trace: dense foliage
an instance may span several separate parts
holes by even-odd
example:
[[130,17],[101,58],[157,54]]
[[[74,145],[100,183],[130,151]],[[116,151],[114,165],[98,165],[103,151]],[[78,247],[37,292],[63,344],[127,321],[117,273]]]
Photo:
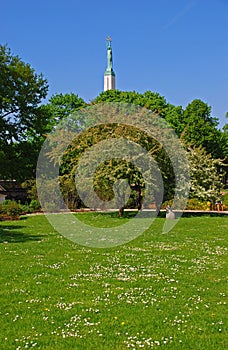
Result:
[[37,143],[32,142],[37,139],[43,132],[43,125],[46,121],[40,114],[39,104],[46,96],[48,88],[47,80],[43,78],[42,74],[36,74],[34,70],[30,65],[25,63],[17,56],[12,55],[10,49],[5,46],[0,46],[0,138],[0,177],[7,179],[16,179],[20,180],[33,175],[39,148]]
[[[191,196],[203,200],[216,201],[221,187],[221,174],[223,174],[223,181],[226,181],[228,158],[228,123],[224,126],[223,130],[218,130],[218,120],[211,115],[211,107],[199,99],[194,100],[184,109],[180,106],[175,106],[167,102],[164,97],[155,92],[147,91],[143,93],[114,90],[104,91],[89,104],[77,95],[73,93],[67,94],[57,94],[51,97],[47,104],[42,104],[42,99],[46,97],[48,89],[48,82],[41,74],[37,74],[31,66],[23,62],[19,57],[12,54],[9,48],[0,45],[0,179],[15,179],[27,185],[36,200],[34,183],[36,164],[40,150],[47,134],[56,129],[57,125],[71,116],[78,110],[101,103],[120,102],[136,105],[149,110],[165,119],[175,131],[189,155],[189,161],[191,169]],[[110,128],[104,127],[90,129],[83,119],[83,114],[77,114],[77,127],[85,130],[83,134],[69,146],[61,161],[60,181],[66,202],[70,207],[77,207],[82,205],[74,185],[74,172],[81,154],[90,147],[103,139],[123,136],[138,143],[154,156],[160,167],[165,186],[165,201],[173,197],[174,173],[166,152],[155,141],[133,129],[130,130],[116,125]],[[118,161],[113,169],[113,162],[107,162],[97,170],[94,185],[101,198],[108,200],[112,198],[114,182],[120,179],[127,179],[130,186],[133,182],[137,191],[131,195],[139,201],[138,197],[144,185],[141,177],[130,163]],[[56,154],[61,154],[58,142],[55,142],[55,146],[49,155],[50,159],[56,158]],[[62,130],[62,138],[67,137]]]

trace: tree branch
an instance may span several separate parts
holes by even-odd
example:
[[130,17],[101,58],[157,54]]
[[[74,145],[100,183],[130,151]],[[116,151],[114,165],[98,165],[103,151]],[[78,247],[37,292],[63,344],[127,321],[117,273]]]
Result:
[[16,112],[18,112],[19,109],[15,109],[15,110],[8,112],[2,115],[1,117],[4,118],[7,116]]

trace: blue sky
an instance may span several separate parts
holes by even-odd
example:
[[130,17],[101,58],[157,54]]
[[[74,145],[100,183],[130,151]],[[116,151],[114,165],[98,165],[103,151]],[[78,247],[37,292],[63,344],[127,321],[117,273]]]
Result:
[[106,66],[106,51],[105,40],[108,35],[112,36],[113,57],[117,88],[121,90],[143,92],[147,90],[157,92],[166,98],[168,102],[184,107],[194,99],[199,98],[212,106],[212,115],[219,118],[221,127],[226,121],[225,115],[228,110],[228,0],[143,0],[139,1],[131,0],[82,0],[41,0],[37,1],[25,0],[1,1],[0,44],[8,44],[14,54],[18,55],[35,69],[37,73],[42,72],[49,82],[49,97],[55,93],[73,92],[88,101],[96,97],[103,89],[103,76]]

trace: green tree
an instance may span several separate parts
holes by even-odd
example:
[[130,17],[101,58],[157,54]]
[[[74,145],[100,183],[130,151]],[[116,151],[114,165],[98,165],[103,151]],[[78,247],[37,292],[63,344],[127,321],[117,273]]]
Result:
[[[95,145],[104,140],[109,140],[115,138],[123,138],[133,140],[142,145],[154,153],[158,146],[155,141],[142,134],[139,130],[116,124],[110,125],[102,125],[87,129],[76,138],[73,141],[64,154],[61,160],[60,176],[60,180],[62,191],[65,201],[69,207],[73,208],[77,205],[82,204],[76,191],[74,177],[81,155]],[[114,195],[113,189],[115,184],[118,180],[126,179],[130,187],[133,183],[139,188],[143,189],[144,185],[142,177],[135,167],[129,162],[111,158],[99,166],[95,173],[94,180],[94,189],[98,196],[104,203],[103,209],[105,206],[105,202],[110,201]],[[83,173],[83,180],[79,185],[81,191],[84,191],[85,195],[85,199],[91,197],[90,190],[87,185],[87,180],[88,176],[87,169],[91,169],[91,164],[94,160],[93,155],[88,159],[81,166]],[[55,140],[63,137],[59,135],[54,137],[53,142],[56,146],[54,147],[49,155],[51,160],[58,159],[58,154],[62,154],[62,150],[58,148],[59,144]],[[119,215],[122,216],[125,205],[120,205],[119,211]],[[133,194],[134,189],[132,189],[132,197],[137,197],[138,202],[139,192],[134,192]],[[113,150],[109,149],[111,155]],[[121,198],[120,194],[116,197]],[[116,203],[116,207],[118,208],[118,203]],[[94,207],[96,207],[96,203],[94,203]],[[124,199],[122,202],[126,203]],[[115,143],[113,147],[115,148]]]
[[[80,157],[94,145],[98,144],[104,140],[119,139],[131,140],[140,146],[151,155],[152,155],[159,165],[164,176],[165,196],[173,195],[175,180],[172,167],[166,152],[162,148],[158,141],[149,136],[136,127],[132,127],[128,125],[116,124],[102,124],[86,128],[76,139],[72,130],[65,131],[63,122],[61,128],[56,130],[54,134],[49,136],[50,144],[48,155],[49,159],[56,164],[61,164],[59,180],[64,198],[69,207],[73,208],[80,203],[76,188],[74,179]],[[111,155],[109,159],[99,166],[95,173],[93,184],[95,190],[99,198],[104,201],[108,201],[112,199],[114,194],[115,184],[122,179],[126,180],[131,188],[131,200],[136,199],[138,210],[141,207],[140,202],[142,198],[144,187],[144,182],[140,173],[135,166],[128,161],[123,161],[122,157],[125,153],[123,146],[116,147],[116,140],[107,150],[108,155]],[[94,154],[83,163],[82,170],[83,176],[79,186],[81,191],[85,193],[84,198],[90,198],[92,195],[92,186],[88,189],[87,183],[88,173],[94,161]],[[151,188],[153,187],[154,198],[151,198],[151,202],[158,200],[160,188],[156,188],[155,184],[157,179],[154,178],[156,171],[154,171],[154,175],[151,174]],[[144,164],[144,159],[142,154],[135,152],[134,159],[140,161]],[[121,153],[117,159],[113,159],[112,146],[113,150],[120,149]],[[124,206],[120,206],[120,215],[122,215]],[[98,152],[99,155],[103,150],[102,145]],[[126,203],[123,199],[121,203]],[[118,198],[122,197],[118,194]],[[96,202],[93,206],[96,207]],[[70,145],[68,146],[70,140]]]
[[[29,176],[34,175],[34,159],[37,154],[37,145],[33,143],[33,139],[42,133],[43,126],[46,122],[41,117],[39,106],[42,99],[46,97],[48,86],[47,81],[42,74],[36,74],[34,70],[30,65],[25,63],[17,56],[13,55],[8,47],[0,45],[0,138],[0,178],[17,179],[22,180]],[[39,128],[35,127],[39,119]]]
[[37,108],[43,98],[45,98],[48,90],[47,80],[43,78],[42,74],[36,74],[34,70],[30,65],[25,63],[17,56],[12,55],[10,49],[5,46],[0,46],[0,79],[1,83],[0,88],[0,117],[1,115],[0,134],[2,142],[12,142],[25,139],[28,131],[33,128],[33,123],[36,116]]
[[183,110],[181,106],[175,106],[169,103],[168,103],[163,113],[164,115],[164,117],[168,124],[173,128],[176,133],[178,137],[180,137],[183,131],[185,126],[183,116]]
[[[166,102],[165,98],[158,94],[149,91],[143,94],[135,92],[124,92],[116,90],[111,90],[102,93],[91,103],[95,106],[100,103],[105,106],[104,102],[110,106],[109,102],[117,102],[119,114],[122,104],[136,105],[143,107],[143,111],[149,110],[159,114],[173,127],[179,137],[180,135],[187,150],[189,148],[189,159],[192,177],[192,186],[191,195],[203,199],[214,200],[219,191],[220,181],[220,176],[217,172],[222,163],[214,158],[220,154],[221,149],[219,141],[222,134],[225,139],[225,134],[217,129],[217,120],[212,117],[210,107],[200,100],[195,100],[183,110],[181,106],[175,106]],[[60,174],[60,181],[65,200],[71,208],[80,204],[80,199],[74,186],[74,177],[78,162],[82,154],[95,144],[111,138],[123,138],[131,140],[140,145],[152,155],[159,166],[164,181],[164,201],[173,198],[175,186],[175,177],[171,162],[167,153],[156,140],[139,132],[137,128],[116,124],[102,125],[90,128],[88,124],[84,124],[84,131],[70,145],[65,151],[65,147],[73,137],[74,132],[67,129],[67,120],[64,113],[65,104],[61,116],[63,122],[59,132],[54,134],[51,141],[54,146],[49,153],[50,160],[61,163]],[[100,198],[108,201],[113,199],[115,183],[124,178],[132,188],[132,183],[141,191],[135,192],[135,197],[143,192],[144,186],[142,178],[139,173],[130,163],[117,160],[113,162],[111,158],[97,169],[94,181],[94,187]],[[75,125],[83,129],[83,113],[76,113],[77,121]],[[201,157],[207,159],[209,170],[203,162]],[[84,170],[84,179],[88,178],[85,165]],[[212,157],[209,152],[212,148],[214,152]],[[68,133],[68,138],[66,137],[65,126]],[[94,162],[91,157],[88,162]],[[88,190],[86,195],[91,196]],[[72,120],[76,117],[72,114]]]
[[134,91],[126,92],[128,91],[113,90],[109,90],[104,92],[103,92],[92,101],[92,104],[108,102],[121,102],[125,103],[134,104],[141,107],[144,107],[155,113],[157,113],[162,116],[164,116],[164,113],[167,106],[167,103],[164,97],[159,95],[158,93],[150,92],[152,91],[147,91],[143,94],[138,93]]
[[[137,207],[140,210],[142,206],[142,200],[144,192],[145,183],[141,170],[146,162],[144,150],[148,150],[148,153],[158,158],[158,152],[160,145],[153,139],[136,128],[118,124],[103,125],[89,129],[82,134],[81,141],[75,139],[71,152],[65,155],[73,162],[75,158],[73,155],[76,149],[77,154],[80,149],[84,152],[95,144],[99,146],[96,149],[90,152],[90,156],[85,159],[80,165],[81,179],[76,181],[78,187],[83,190],[83,197],[90,200],[93,196],[93,191],[95,191],[100,200],[103,201],[100,205],[101,209],[110,208],[119,208],[119,216],[123,216],[124,208],[131,206]],[[156,171],[152,172],[150,168],[147,168],[147,185],[150,186],[150,203],[157,199],[160,189],[155,175]],[[93,183],[90,187],[90,172],[94,162],[96,169],[94,173]],[[98,162],[102,158],[102,154],[108,154],[108,158],[102,162],[97,167],[96,160],[96,154],[98,154]],[[74,165],[72,175],[74,174],[77,167],[76,162]],[[97,206],[96,196],[94,202],[94,207]],[[135,144],[139,145],[143,148],[135,148]],[[105,147],[101,142],[106,141]],[[136,144],[129,143],[128,141],[132,141]],[[66,162],[64,158],[63,164]]]
[[213,157],[218,158],[221,156],[220,141],[220,132],[217,128],[218,124],[218,119],[211,117],[211,107],[204,102],[198,99],[197,99],[188,104],[183,113],[182,132],[181,137],[184,142],[189,146],[201,147],[205,148],[206,152],[213,155]]
[[221,189],[223,188],[222,179],[223,175],[220,171],[221,167],[223,164],[220,159],[215,159],[209,154],[206,151],[202,146],[198,147],[193,147],[188,149],[188,159],[190,167],[191,184],[190,193],[190,198],[197,198],[204,201],[209,201],[214,204],[218,199],[220,195]]
[[59,93],[61,94],[56,94],[51,97],[48,102],[44,107],[43,105],[43,112],[45,112],[48,117],[49,121],[49,128],[51,129],[57,125],[63,119],[68,117],[76,111],[87,106],[86,102],[81,98],[77,95],[73,93],[67,94],[69,93],[63,94]]

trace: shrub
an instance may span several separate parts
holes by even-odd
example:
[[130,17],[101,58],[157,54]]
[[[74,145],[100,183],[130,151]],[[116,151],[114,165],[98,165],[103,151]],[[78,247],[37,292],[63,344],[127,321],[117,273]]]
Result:
[[22,211],[19,204],[16,201],[6,200],[4,201],[3,201],[1,210],[3,215],[9,216],[11,218],[17,218],[22,212]]
[[24,214],[29,213],[33,212],[32,211],[28,204],[20,204],[21,213]]
[[200,199],[194,198],[190,198],[192,199],[188,199],[186,209],[189,210],[210,210],[211,208],[211,204],[208,200],[208,202],[199,200]]
[[[203,201],[196,198],[190,198],[192,199],[188,199],[185,210],[210,210],[211,208],[211,202],[207,201]],[[173,204],[172,200],[168,201],[167,201],[162,204],[162,208],[164,209],[168,206],[172,207],[172,209],[176,209],[173,205]]]
[[7,199],[8,200],[4,200],[1,205],[2,211],[4,213],[6,213],[7,206],[12,202],[11,200]]
[[38,200],[33,199],[30,203],[29,206],[29,207],[32,212],[39,211],[41,208],[41,206]]

